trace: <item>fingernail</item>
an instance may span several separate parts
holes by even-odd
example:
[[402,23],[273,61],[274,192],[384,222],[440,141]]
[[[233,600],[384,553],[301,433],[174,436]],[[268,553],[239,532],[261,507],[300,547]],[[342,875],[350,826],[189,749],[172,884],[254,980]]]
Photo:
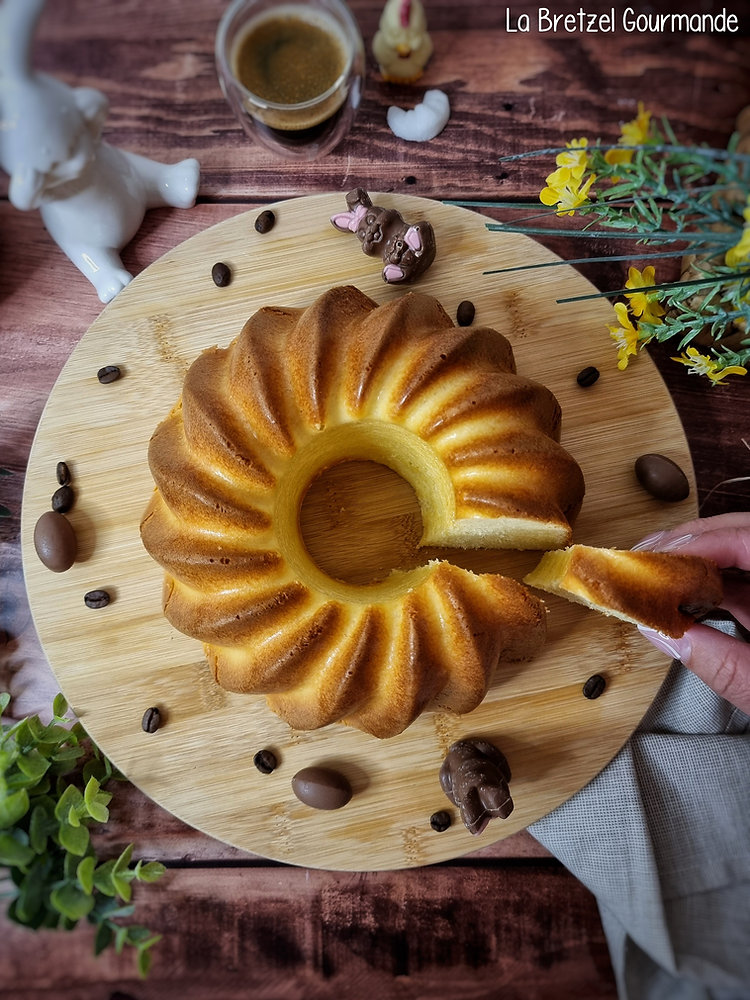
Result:
[[669,536],[669,531],[661,531],[648,536],[637,543],[632,549],[633,551],[646,550],[662,551],[663,552],[671,551],[682,547],[695,537],[693,534],[684,534],[665,542],[662,540]]
[[642,539],[632,547],[632,551],[637,551],[645,549],[651,549],[666,535],[666,531],[660,531],[653,534],[649,535]]
[[671,551],[680,548],[692,540],[695,536],[692,534],[684,534],[667,542],[660,547],[660,551]]
[[660,632],[642,625],[638,625],[637,628],[657,649],[674,659],[684,661],[689,657],[691,646],[690,640],[687,634],[678,639],[667,636]]

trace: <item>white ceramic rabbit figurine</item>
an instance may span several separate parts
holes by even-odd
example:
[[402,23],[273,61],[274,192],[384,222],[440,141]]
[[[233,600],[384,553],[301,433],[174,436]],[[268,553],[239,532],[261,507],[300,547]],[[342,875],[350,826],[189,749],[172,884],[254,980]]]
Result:
[[191,158],[170,166],[115,148],[101,140],[101,130],[108,111],[107,97],[92,88],[71,88],[48,75],[33,71],[31,54],[34,32],[46,0],[0,0],[0,167],[10,176],[9,201],[20,210],[39,209],[45,226],[55,242],[95,287],[101,302],[109,302],[132,278],[121,262],[119,252],[136,234],[147,209],[159,206],[189,208],[194,204],[199,184],[199,162]]

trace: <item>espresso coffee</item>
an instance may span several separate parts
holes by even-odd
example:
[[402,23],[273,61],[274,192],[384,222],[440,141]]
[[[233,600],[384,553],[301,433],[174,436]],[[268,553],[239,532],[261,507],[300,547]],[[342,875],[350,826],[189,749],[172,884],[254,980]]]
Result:
[[294,13],[294,8],[289,8],[289,13],[280,13],[252,22],[237,44],[233,60],[233,69],[241,83],[253,94],[265,101],[278,105],[298,105],[315,100],[331,88],[346,70],[347,55],[338,33],[321,21],[314,21]]
[[365,54],[361,34],[345,0],[233,0],[220,21],[216,38],[216,59],[220,85],[246,135],[277,154],[296,160],[315,160],[335,147],[349,130],[359,107],[364,79]]

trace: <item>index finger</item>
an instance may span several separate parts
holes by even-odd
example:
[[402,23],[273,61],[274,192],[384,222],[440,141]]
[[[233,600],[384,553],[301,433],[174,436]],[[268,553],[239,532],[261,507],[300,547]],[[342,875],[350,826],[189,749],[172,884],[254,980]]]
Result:
[[670,531],[660,532],[641,541],[635,548],[674,552],[696,555],[711,559],[722,568],[735,567],[742,570],[750,570],[750,512],[737,512],[705,519],[698,519],[687,522]]
[[673,544],[668,551],[684,554],[696,555],[713,560],[722,569],[733,567],[743,570],[750,570],[750,527],[745,529],[737,528],[722,528],[686,538],[682,544]]

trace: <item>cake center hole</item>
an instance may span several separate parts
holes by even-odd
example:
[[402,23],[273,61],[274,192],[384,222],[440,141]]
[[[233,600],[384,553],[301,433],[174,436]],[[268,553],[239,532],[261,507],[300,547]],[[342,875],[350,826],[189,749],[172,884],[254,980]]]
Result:
[[323,471],[311,483],[300,507],[300,532],[308,552],[319,568],[333,578],[353,585],[383,581],[393,569],[411,569],[427,561],[419,548],[423,528],[419,502],[412,486],[391,469],[373,461],[345,461]]

